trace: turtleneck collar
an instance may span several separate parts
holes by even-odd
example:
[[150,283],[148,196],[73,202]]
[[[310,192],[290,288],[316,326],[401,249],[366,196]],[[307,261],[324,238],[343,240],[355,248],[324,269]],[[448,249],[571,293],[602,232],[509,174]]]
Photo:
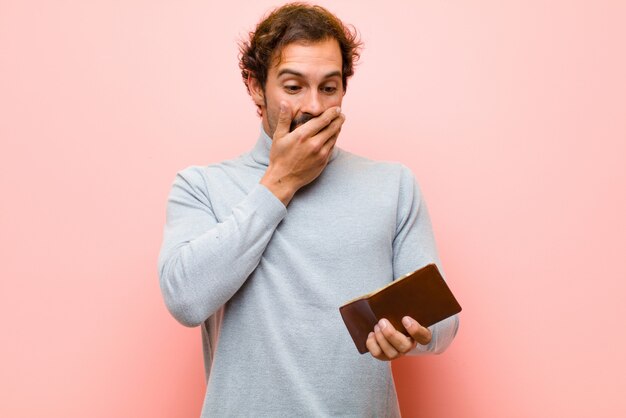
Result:
[[[272,140],[267,134],[261,125],[259,137],[255,145],[251,151],[251,156],[254,161],[264,166],[269,166],[269,157],[270,149],[272,144]],[[335,146],[332,152],[329,162],[333,160],[338,156],[339,150],[337,146]]]

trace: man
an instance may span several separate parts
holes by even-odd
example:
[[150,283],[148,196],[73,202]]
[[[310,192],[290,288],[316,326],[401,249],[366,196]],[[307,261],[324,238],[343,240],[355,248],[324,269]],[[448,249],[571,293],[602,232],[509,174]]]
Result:
[[395,278],[431,262],[439,262],[425,203],[410,171],[400,164],[372,162],[335,147],[345,116],[339,111],[360,45],[354,33],[322,7],[291,3],[272,12],[242,45],[240,65],[244,82],[262,118],[262,129],[254,149],[236,159],[203,167],[191,167],[178,173],[169,198],[163,244],[159,261],[160,283],[167,307],[177,320],[188,326],[201,325],[207,380],[202,416],[274,417],[283,416],[399,416],[399,411],[389,363],[385,362],[408,353],[439,353],[449,345],[459,325],[456,315],[427,329],[405,316],[405,326],[412,338],[406,337],[384,319],[371,331],[367,343],[370,355],[359,355],[340,317],[338,307],[350,299],[383,286]]

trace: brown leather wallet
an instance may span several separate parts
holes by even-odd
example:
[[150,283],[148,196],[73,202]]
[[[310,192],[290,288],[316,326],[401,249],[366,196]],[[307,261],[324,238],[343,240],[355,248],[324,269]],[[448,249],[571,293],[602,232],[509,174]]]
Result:
[[398,330],[409,336],[401,321],[404,316],[410,316],[423,326],[428,327],[461,311],[461,307],[444,280],[435,264],[429,264],[395,280],[385,287],[347,302],[339,308],[343,319],[358,350],[362,354],[367,352],[366,341],[369,334],[380,319],[385,318]]

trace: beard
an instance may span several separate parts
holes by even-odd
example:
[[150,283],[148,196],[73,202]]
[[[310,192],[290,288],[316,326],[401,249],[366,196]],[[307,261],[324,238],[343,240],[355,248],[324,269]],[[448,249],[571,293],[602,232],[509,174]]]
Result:
[[300,116],[293,119],[290,125],[289,132],[291,132],[297,128],[310,120],[314,118],[314,116],[310,114],[306,113],[305,113]]

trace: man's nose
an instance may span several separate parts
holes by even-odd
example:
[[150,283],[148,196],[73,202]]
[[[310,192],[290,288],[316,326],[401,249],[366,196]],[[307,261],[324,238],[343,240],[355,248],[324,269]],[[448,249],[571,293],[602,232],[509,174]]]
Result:
[[311,90],[308,93],[301,104],[300,112],[304,113],[308,113],[314,116],[314,117],[318,116],[323,112],[323,108],[321,100],[320,94],[316,89],[315,91]]

